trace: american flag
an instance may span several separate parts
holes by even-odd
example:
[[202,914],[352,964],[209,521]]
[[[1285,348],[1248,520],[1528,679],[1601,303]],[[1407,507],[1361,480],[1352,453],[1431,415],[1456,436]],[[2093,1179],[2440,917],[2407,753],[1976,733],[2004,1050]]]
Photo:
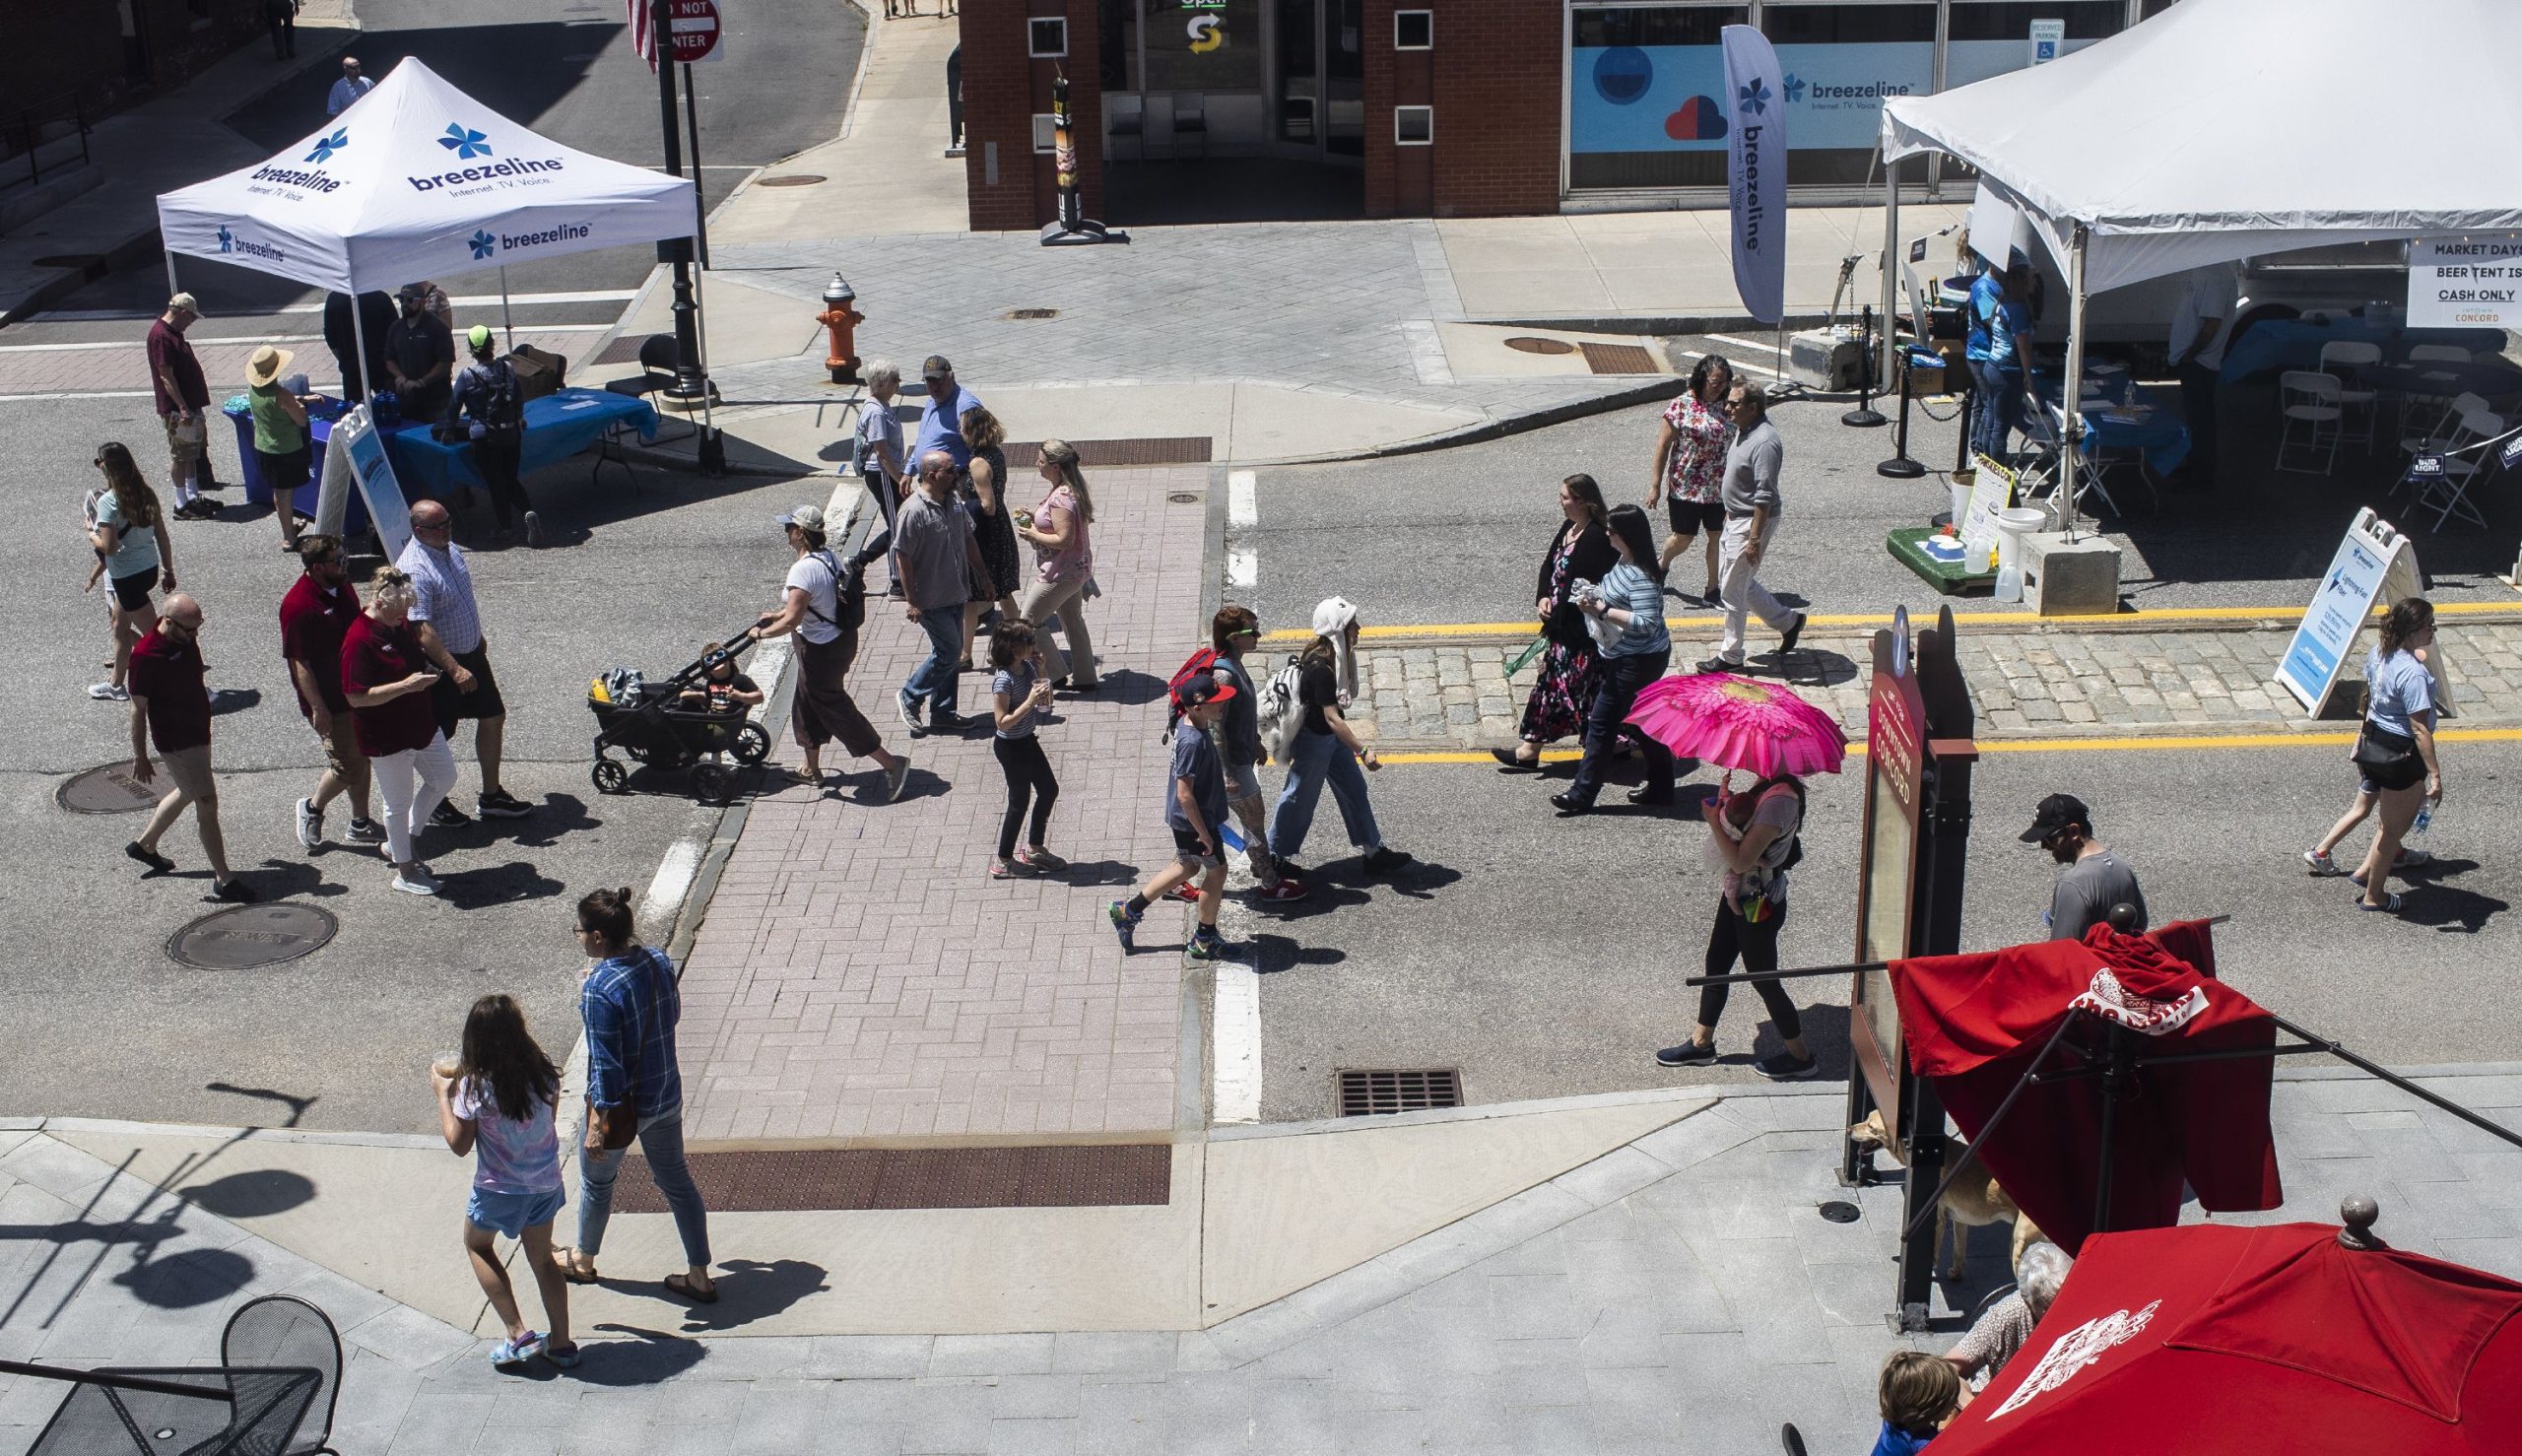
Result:
[[646,63],[653,74],[657,66],[657,47],[652,28],[653,12],[653,0],[626,0],[635,52]]

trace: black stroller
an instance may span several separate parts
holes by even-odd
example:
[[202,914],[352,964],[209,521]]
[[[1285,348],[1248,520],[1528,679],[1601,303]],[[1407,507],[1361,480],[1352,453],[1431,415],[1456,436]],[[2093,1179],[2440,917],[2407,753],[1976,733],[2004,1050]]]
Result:
[[740,632],[730,639],[731,646],[706,652],[662,683],[648,683],[635,671],[618,668],[591,682],[588,701],[597,723],[591,778],[595,788],[605,794],[627,793],[628,767],[606,752],[616,748],[637,764],[668,770],[691,769],[691,785],[696,798],[709,803],[726,803],[734,790],[734,771],[721,759],[730,756],[743,766],[759,765],[769,754],[769,735],[740,707],[719,710],[684,704],[683,692],[704,687],[708,673],[723,661],[731,662],[753,643]]

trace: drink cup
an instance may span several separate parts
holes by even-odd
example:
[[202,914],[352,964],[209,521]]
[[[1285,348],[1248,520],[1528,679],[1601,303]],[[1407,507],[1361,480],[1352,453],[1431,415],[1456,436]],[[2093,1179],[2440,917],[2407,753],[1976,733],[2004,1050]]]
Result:
[[460,1063],[457,1056],[450,1054],[436,1058],[431,1069],[438,1076],[451,1082],[457,1075]]

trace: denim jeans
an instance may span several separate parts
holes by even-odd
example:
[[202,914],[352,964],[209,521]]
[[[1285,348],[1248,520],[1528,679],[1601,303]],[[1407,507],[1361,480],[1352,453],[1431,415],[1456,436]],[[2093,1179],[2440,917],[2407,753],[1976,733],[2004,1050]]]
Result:
[[1977,395],[1972,420],[1971,441],[1973,450],[2002,462],[2006,459],[2012,434],[2024,429],[2024,379],[2021,372],[1984,361],[1971,361],[1969,365]]
[[916,708],[924,699],[933,711],[955,713],[958,705],[959,668],[962,647],[962,608],[957,605],[922,610],[920,625],[930,640],[930,655],[914,670],[901,689],[901,696]]
[[1327,782],[1337,802],[1352,845],[1370,853],[1383,842],[1374,818],[1362,769],[1356,758],[1334,734],[1299,731],[1292,749],[1293,760],[1270,827],[1269,849],[1274,860],[1294,859],[1302,850],[1321,792]]
[[[707,1238],[705,1207],[686,1163],[680,1107],[658,1115],[641,1114],[636,1137],[652,1178],[672,1211],[688,1264],[703,1268],[711,1262]],[[598,1253],[609,1222],[614,1190],[628,1150],[598,1154],[585,1149],[582,1142],[578,1157],[581,1181],[576,1247],[592,1260]]]
[[1626,721],[1641,689],[1663,677],[1669,665],[1670,647],[1655,652],[1603,658],[1603,673],[1587,712],[1583,738],[1583,753],[1574,781],[1566,792],[1571,799],[1590,806],[1599,794],[1601,782],[1617,744],[1624,736],[1639,744],[1646,760],[1644,789],[1650,801],[1670,801],[1674,791],[1675,761],[1670,750],[1645,732],[1628,726]]

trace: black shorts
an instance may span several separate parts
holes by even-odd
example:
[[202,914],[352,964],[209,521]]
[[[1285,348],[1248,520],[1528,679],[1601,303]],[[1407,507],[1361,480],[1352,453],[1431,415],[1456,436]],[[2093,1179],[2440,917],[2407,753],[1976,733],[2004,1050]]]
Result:
[[484,645],[470,652],[452,652],[453,660],[471,673],[475,681],[471,692],[459,691],[451,674],[442,676],[432,689],[432,704],[441,733],[452,739],[457,721],[468,718],[483,719],[504,716],[504,705]]
[[125,612],[135,611],[149,604],[152,589],[162,574],[157,566],[127,575],[110,577],[110,585],[117,605]]
[[1721,535],[1727,515],[1721,501],[1695,502],[1674,496],[1668,501],[1672,533],[1677,536],[1692,537],[1702,528]]
[[1201,837],[1190,830],[1174,827],[1172,831],[1177,850],[1176,861],[1196,873],[1224,866],[1223,847],[1216,836],[1218,831],[1213,825],[1208,851],[1200,849]]
[[307,483],[312,472],[310,447],[302,446],[296,450],[281,454],[274,454],[256,450],[255,454],[267,487],[275,498],[276,508],[287,501],[294,493]]

